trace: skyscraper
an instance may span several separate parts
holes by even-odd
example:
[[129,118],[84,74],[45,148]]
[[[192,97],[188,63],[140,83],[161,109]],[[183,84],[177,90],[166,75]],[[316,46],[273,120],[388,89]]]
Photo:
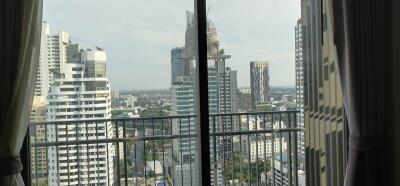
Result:
[[[196,138],[186,139],[173,139],[173,148],[175,157],[173,163],[173,176],[174,182],[178,185],[185,185],[196,184],[198,179],[196,174],[197,166],[194,160],[196,157]],[[191,115],[196,114],[195,103],[195,83],[192,77],[188,76],[178,76],[172,84],[172,94],[171,111],[172,115]],[[196,122],[195,118],[189,118],[187,119],[177,120],[173,120],[172,127],[173,134],[190,134],[188,133],[196,131]]]
[[251,62],[250,63],[250,80],[251,86],[252,102],[252,106],[255,111],[255,109],[257,104],[264,103],[268,101],[269,85],[269,62],[253,61]]
[[[230,56],[225,54],[223,49],[220,49],[215,25],[208,18],[207,23],[207,38],[208,46],[207,50],[208,56],[208,62],[209,106],[209,113],[228,113],[237,112],[237,72],[225,66],[226,61]],[[185,71],[184,75],[176,77],[172,84],[172,115],[197,114],[196,108],[197,102],[196,96],[197,78],[195,72],[196,46],[194,42],[196,37],[195,33],[195,18],[193,13],[187,13],[187,25],[185,39]],[[174,176],[177,184],[180,185],[183,179],[182,185],[193,183],[197,183],[194,181],[190,182],[190,171],[196,170],[194,166],[189,167],[190,159],[185,157],[191,156],[195,159],[195,140],[177,139],[173,142],[174,150],[176,155],[184,158],[177,158]],[[220,161],[220,157],[230,155],[221,152],[232,152],[232,138],[227,137],[223,140],[219,139],[216,143],[216,148],[210,149],[212,162],[211,178],[214,185],[223,185],[223,180],[221,176],[222,172],[222,165]],[[196,120],[192,120],[180,121],[180,126],[175,122],[173,130],[177,134],[181,133],[183,134],[187,133],[189,127],[192,131],[197,127]],[[236,120],[227,120],[219,119],[211,124],[210,128],[213,124],[216,131],[229,130]]]
[[[296,80],[295,84],[296,88],[296,105],[297,109],[299,112],[296,119],[297,119],[297,127],[305,128],[304,127],[304,84],[303,61],[303,30],[301,22],[301,20],[297,20],[297,24],[295,27],[295,72]],[[305,144],[304,139],[304,133],[298,133],[298,143],[299,157],[300,169],[304,169],[305,154],[304,147]]]
[[225,67],[221,73],[219,77],[220,79],[220,83],[221,101],[221,105],[220,112],[225,113],[233,113],[238,112],[238,103],[237,105],[238,99],[237,76],[237,71],[232,69],[231,67]]
[[47,104],[47,95],[54,76],[57,76],[60,70],[62,63],[66,61],[66,57],[65,52],[67,50],[67,46],[69,42],[69,34],[63,31],[58,32],[60,33],[54,34],[50,33],[50,29],[49,25],[45,22],[43,22],[42,25],[41,41],[40,52],[40,60],[38,70],[36,83],[35,88],[35,96],[42,96]]
[[[99,50],[95,51],[89,50],[80,50],[79,45],[71,43],[68,36],[62,43],[66,46],[59,53],[61,61],[59,61],[59,70],[52,80],[48,94],[48,106],[47,121],[80,121],[98,119],[106,119],[111,118],[111,103],[110,86],[106,72],[106,52]],[[48,147],[48,181],[49,185],[89,185],[93,184],[108,185],[113,185],[113,162],[114,146],[110,144],[98,143],[100,144],[76,145],[53,147]],[[111,137],[106,135],[106,130],[110,131],[107,135],[111,135],[111,124],[107,122],[84,122],[77,124],[67,122],[65,125],[55,125],[47,126],[47,138],[49,142],[75,140],[104,139]]]
[[175,78],[179,76],[183,76],[185,73],[185,54],[184,47],[176,47],[171,50],[171,82],[174,81]]
[[326,0],[303,0],[301,3],[301,21],[303,36],[303,46],[302,50],[304,81],[304,117],[305,133],[306,181],[306,185],[343,185],[346,160],[347,141],[343,105],[343,101],[340,88],[337,69],[334,62],[337,60],[333,38],[332,18],[327,17],[327,11],[332,11],[326,6],[331,2]]

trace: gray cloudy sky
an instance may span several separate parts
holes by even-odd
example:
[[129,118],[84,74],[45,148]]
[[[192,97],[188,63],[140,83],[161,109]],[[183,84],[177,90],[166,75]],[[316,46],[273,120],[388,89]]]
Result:
[[[170,87],[170,51],[172,47],[184,46],[185,26],[185,10],[193,11],[193,0],[45,0],[43,20],[48,22],[53,33],[62,30],[69,32],[74,43],[78,43],[86,48],[98,46],[104,48],[107,53],[108,72],[111,83],[113,89],[154,89]],[[270,62],[270,79],[272,86],[293,86],[295,82],[294,63],[294,27],[300,15],[300,0],[208,0],[209,10],[209,17],[216,25],[221,45],[232,57],[227,64],[238,71],[238,83],[240,87],[249,85],[249,62],[253,60],[265,60]]]

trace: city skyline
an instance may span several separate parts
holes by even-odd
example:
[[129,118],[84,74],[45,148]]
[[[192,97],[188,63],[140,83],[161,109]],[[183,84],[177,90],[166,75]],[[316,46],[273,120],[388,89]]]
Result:
[[[44,23],[42,33],[44,40],[41,45],[41,52],[39,76],[50,77],[49,81],[39,78],[42,82],[35,85],[41,85],[36,92],[41,96],[46,92],[48,101],[46,122],[72,121],[65,125],[46,126],[44,131],[39,133],[44,134],[49,142],[74,140],[105,139],[112,139],[115,131],[115,136],[126,137],[125,130],[119,130],[117,124],[113,130],[111,122],[95,121],[91,119],[111,119],[113,115],[110,84],[107,77],[106,58],[106,53],[102,48],[90,49],[84,49],[72,39],[68,32],[52,33],[48,24]],[[107,184],[120,183],[118,176],[121,164],[116,160],[127,159],[127,147],[120,144],[99,144],[94,143],[86,146],[59,146],[46,149],[47,156],[47,182],[53,185],[57,183],[75,185],[97,183]],[[237,101],[237,71],[224,64],[231,57],[221,46],[217,36],[217,30],[210,18],[207,25],[207,34],[210,45],[207,51],[208,77],[211,93],[209,97],[209,114],[236,114],[238,108]],[[192,60],[195,53],[193,39],[195,35],[194,14],[188,11],[183,62],[171,60],[172,71],[178,72],[172,85],[172,98],[170,105],[172,115],[196,114],[196,100],[195,95],[196,83],[195,67]],[[271,152],[262,154],[257,148],[263,144],[258,143],[259,138],[242,140],[233,136],[224,136],[222,140],[210,139],[210,144],[215,145],[210,150],[210,157],[215,165],[211,170],[211,182],[220,185],[229,182],[227,175],[229,174],[224,167],[227,159],[232,158],[243,151],[242,147],[234,144],[238,142],[252,148],[244,154],[260,154],[247,159],[247,163],[266,163],[266,156],[272,157],[275,150],[280,149],[280,153],[289,153],[286,147],[281,147],[266,148],[277,145],[278,141],[264,142],[264,151]],[[176,184],[186,185],[196,181],[196,174],[191,170],[199,164],[192,164],[192,160],[198,160],[196,156],[192,157],[195,150],[195,139],[173,138],[171,153],[173,161],[169,164],[158,163],[163,166],[171,166],[173,171],[169,175]],[[228,118],[213,119],[214,133],[229,130],[241,129],[246,126],[241,116]],[[186,135],[195,130],[196,122],[195,117],[187,120],[171,120],[171,134]],[[247,115],[247,130],[251,128],[253,122],[261,121],[263,117],[256,114],[254,118]],[[273,120],[267,125],[265,115],[263,124],[250,130],[256,130],[262,127],[275,125]],[[38,153],[43,160],[43,150],[36,149],[30,153],[38,159]],[[141,155],[147,154],[149,148],[145,141]],[[127,107],[134,107],[133,101],[128,100],[133,96],[127,96]],[[141,151],[136,142],[129,152],[135,149],[135,154]],[[282,104],[277,110],[285,111],[287,106]],[[180,57],[171,52],[171,59],[180,59]],[[248,173],[250,183],[253,175],[258,173]],[[46,176],[34,178],[43,182]],[[134,161],[135,169],[142,169]],[[156,163],[155,153],[153,153],[154,168]],[[281,99],[286,101],[294,99],[289,97]],[[285,121],[279,121],[279,125],[285,125]],[[139,174],[134,177],[140,179],[143,175]],[[263,79],[268,78],[268,74],[263,74]],[[43,167],[43,164],[36,164],[35,167]],[[89,149],[97,149],[97,154],[93,152]],[[70,167],[69,162],[78,165]],[[128,169],[125,162],[125,176]],[[45,91],[47,84],[51,88]],[[184,62],[184,69],[179,65]],[[153,136],[156,130],[153,125]],[[146,167],[144,177],[146,183]],[[286,143],[283,138],[280,143]],[[156,155],[161,158],[166,155]],[[269,67],[267,62],[264,69]],[[142,135],[146,135],[145,128]],[[134,155],[136,159],[142,157]],[[35,173],[42,173],[35,169]],[[80,124],[74,122],[79,120]]]
[[[178,0],[174,2],[161,2],[147,3],[138,8],[128,1],[122,1],[117,4],[111,4],[104,1],[96,1],[96,8],[87,8],[93,5],[92,1],[79,2],[75,1],[45,1],[44,8],[49,11],[44,12],[44,20],[51,24],[54,30],[60,31],[64,30],[74,35],[74,40],[82,44],[83,48],[93,48],[97,46],[105,49],[109,59],[108,68],[112,89],[118,90],[147,89],[170,89],[170,72],[168,67],[170,60],[170,49],[176,46],[183,46],[184,41],[185,21],[183,16],[187,10],[193,10],[193,2],[189,1]],[[248,68],[250,61],[259,60],[266,60],[271,62],[271,86],[294,86],[295,82],[294,73],[294,24],[299,14],[299,2],[289,0],[284,2],[262,1],[255,1],[244,6],[237,1],[227,3],[222,1],[208,1],[209,7],[208,14],[220,31],[218,36],[224,43],[222,47],[233,56],[226,62],[234,69],[238,69],[238,87],[250,87],[250,69]],[[85,11],[85,17],[69,13],[72,7],[77,12]],[[243,11],[240,16],[235,15],[239,8],[244,8],[252,11]],[[171,8],[162,12],[154,11],[164,6]],[[281,15],[276,11],[283,8],[288,11]],[[109,11],[110,7],[119,11]],[[148,81],[140,81],[144,76]],[[148,13],[150,9],[154,10],[148,15]],[[101,15],[93,12],[102,12]],[[279,16],[270,16],[277,13]],[[255,14],[255,12],[261,13],[263,15]],[[263,10],[253,11],[262,8]]]

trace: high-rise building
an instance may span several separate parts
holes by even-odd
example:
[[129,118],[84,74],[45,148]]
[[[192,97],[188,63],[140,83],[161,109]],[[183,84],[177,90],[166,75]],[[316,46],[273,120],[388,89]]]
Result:
[[290,183],[288,177],[289,179],[289,167],[288,156],[285,154],[276,154],[271,160],[274,165],[273,170],[272,168],[273,174],[271,182],[270,180],[271,185],[278,186],[285,186],[294,185],[292,184],[288,184]]
[[[189,185],[192,183],[198,183],[192,180],[198,180],[196,173],[195,175],[197,165],[195,163],[194,158],[196,158],[196,141],[195,137],[190,139],[174,139],[173,142],[174,157],[173,166],[173,171],[174,171],[172,176],[175,181],[174,182],[178,185]],[[192,77],[188,76],[178,76],[174,81],[172,85],[172,92],[171,111],[172,115],[191,115],[196,114],[195,103],[195,84]],[[173,134],[188,134],[191,130],[192,134],[196,129],[196,122],[195,118],[187,118],[189,119],[177,120],[173,120],[172,127]]]
[[[83,121],[77,124],[67,122],[65,125],[55,125],[47,126],[47,139],[51,142],[73,140],[104,139],[112,137],[107,135],[111,135],[111,123],[105,122],[83,122],[84,120],[103,119],[111,118],[111,103],[110,86],[106,72],[106,52],[99,50],[80,50],[79,45],[75,44],[71,44],[69,38],[63,41],[66,46],[63,50],[59,52],[61,61],[59,63],[60,67],[57,76],[52,77],[52,82],[48,94],[48,106],[47,121]],[[90,185],[94,184],[105,185],[112,185],[114,180],[113,165],[114,145],[103,143],[97,144],[75,145],[52,147],[48,147],[48,185]]]
[[171,50],[171,82],[174,81],[175,78],[179,76],[183,76],[185,73],[185,52],[184,47],[176,47]]
[[232,69],[231,67],[225,67],[219,75],[220,83],[219,83],[221,95],[221,105],[220,112],[225,113],[234,113],[238,111],[238,106],[237,102],[238,102],[237,81],[237,71]]
[[[298,20],[295,29],[295,81],[296,91],[295,89],[296,97],[296,105],[297,109],[299,112],[296,117],[297,121],[297,127],[305,128],[304,127],[304,76],[303,71],[304,73],[303,66],[303,30],[301,22],[301,20]],[[304,170],[305,154],[305,149],[304,151],[305,144],[304,137],[304,133],[297,133],[298,137],[298,148],[297,146],[299,153],[299,164],[300,168]]]
[[253,61],[251,62],[250,63],[250,81],[251,85],[252,103],[253,110],[255,110],[257,104],[259,104],[264,103],[268,101],[269,85],[269,63],[267,62],[257,61]]
[[136,101],[137,103],[137,97],[136,97],[132,95],[128,95],[126,98],[126,101],[127,105],[125,105],[129,108],[134,108],[135,106]]
[[328,17],[327,11],[332,11],[327,5],[331,5],[329,0],[303,0],[301,3],[301,9],[302,41],[302,51],[304,80],[304,114],[305,136],[306,184],[310,186],[317,185],[343,185],[346,161],[347,142],[343,104],[343,100],[338,77],[338,71],[335,64],[337,60],[333,36],[333,28],[331,22],[332,18]]
[[[36,179],[47,179],[47,162],[46,147],[37,147],[35,148],[31,148],[31,172],[34,184],[36,183]],[[34,96],[30,118],[30,122],[33,123],[45,122],[46,120],[47,106],[45,98],[41,96]],[[36,142],[44,142],[46,138],[45,137],[45,125],[35,125],[35,127],[30,127],[30,140]]]
[[[196,60],[195,38],[194,15],[187,11],[186,19],[185,47],[175,48],[171,50],[171,60],[175,60],[177,55],[173,55],[178,53],[184,52],[180,57],[184,57],[183,61],[179,60],[179,65],[171,61],[171,72],[178,72],[176,77],[171,76],[172,85],[171,86],[172,93],[171,108],[171,115],[182,115],[195,114],[197,113],[196,106],[196,81],[194,65]],[[192,138],[193,139],[174,139],[172,144],[174,152],[171,152],[175,155],[172,160],[172,173],[171,177],[176,185],[189,185],[198,183],[197,170],[198,166],[194,160],[198,158],[196,154],[196,140]],[[194,118],[183,120],[174,120],[172,124],[172,130],[173,134],[188,134],[197,130],[197,120]],[[182,69],[182,63],[183,65],[183,72]]]
[[239,107],[238,105],[238,110],[242,112],[250,112],[252,110],[251,93],[251,89],[249,88],[239,88],[238,91],[238,101]]
[[35,123],[41,122],[45,122],[46,120],[47,114],[46,116],[47,110],[47,104],[44,97],[42,96],[34,96],[32,106],[32,108],[30,116],[30,122]]
[[49,25],[45,22],[43,22],[42,27],[41,39],[40,56],[40,60],[38,70],[36,83],[35,88],[35,96],[42,96],[47,103],[47,96],[50,86],[52,83],[52,78],[58,75],[63,61],[65,62],[68,55],[64,55],[67,50],[67,46],[69,42],[69,34],[63,31],[58,32],[60,33],[54,34],[50,33],[50,29]]
[[[238,108],[237,103],[237,72],[225,66],[226,59],[229,59],[230,56],[224,54],[224,50],[219,48],[219,42],[215,25],[209,20],[207,20],[208,63],[209,105],[209,113],[228,113],[237,112]],[[172,82],[172,98],[171,109],[172,115],[197,114],[196,107],[197,103],[196,95],[197,79],[194,66],[196,57],[195,38],[195,18],[192,13],[187,13],[187,26],[185,40],[185,58],[184,62],[185,66],[185,71],[183,75],[175,78]],[[175,150],[174,155],[183,157],[181,158],[176,158],[175,167],[175,171],[174,178],[179,186],[183,180],[183,185],[197,182],[191,181],[190,172],[194,170],[196,166],[190,166],[190,157],[195,158],[195,140],[179,139],[175,139],[173,145]],[[210,149],[210,154],[213,166],[211,172],[211,180],[214,185],[223,185],[222,170],[222,165],[220,158],[223,156],[229,156],[229,154],[223,152],[232,152],[232,138],[226,137],[224,140],[220,139],[216,143],[216,148]],[[195,118],[194,120],[179,121],[179,123],[173,123],[173,130],[177,134],[181,133],[183,134],[189,130],[194,131],[197,126]],[[235,125],[236,118],[232,120],[224,119],[219,119],[212,123],[216,131],[229,130]]]

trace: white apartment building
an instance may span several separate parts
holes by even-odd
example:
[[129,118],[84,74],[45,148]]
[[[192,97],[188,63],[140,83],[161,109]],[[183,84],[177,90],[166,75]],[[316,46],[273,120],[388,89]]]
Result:
[[[47,136],[49,141],[59,141],[90,140],[111,138],[112,132],[111,123],[103,122],[83,122],[87,120],[104,119],[111,118],[111,103],[110,86],[106,72],[106,53],[103,51],[80,50],[79,45],[71,44],[69,40],[64,40],[68,44],[65,51],[60,52],[59,55],[63,55],[62,59],[69,59],[60,61],[60,70],[58,75],[53,78],[48,95],[48,100],[49,104],[48,108],[47,119],[49,122],[56,121],[74,121],[78,120],[79,122],[66,123],[62,125],[49,125],[47,128]],[[113,185],[114,178],[113,161],[115,153],[115,147],[111,144],[100,143],[98,144],[88,144],[53,147],[48,147],[48,160],[49,170],[48,185]]]
[[120,99],[120,95],[118,90],[112,90],[111,93],[111,98],[114,99],[118,99],[116,100]]
[[[285,139],[283,138],[276,138],[273,140],[271,134],[263,134],[257,136],[253,135],[249,136],[242,136],[241,139],[241,146],[242,148],[241,153],[247,163],[249,158],[248,158],[250,153],[250,162],[252,163],[258,161],[256,160],[260,161],[269,160],[273,155],[272,151],[276,153],[274,154],[280,154],[281,151],[286,153],[287,149],[287,143]],[[281,148],[282,145],[282,150]]]
[[[273,136],[271,133],[261,134],[257,135],[253,134],[249,135],[243,135],[239,137],[241,138],[235,137],[236,142],[235,149],[240,149],[240,152],[245,162],[248,162],[249,156],[252,163],[258,161],[270,160],[274,154],[279,154],[282,152],[287,152],[287,139],[285,135],[280,136],[278,135]],[[241,117],[242,129],[247,130],[258,130],[271,129],[271,121],[263,122],[263,117],[259,116],[257,119],[253,116],[245,117]],[[286,124],[275,120],[273,124],[273,128],[276,129],[280,127],[285,128]],[[240,145],[237,143],[240,142]]]
[[69,35],[67,32],[61,31],[56,34],[50,33],[50,29],[49,25],[45,22],[43,22],[42,27],[41,39],[40,56],[40,60],[38,70],[36,83],[35,88],[35,96],[42,96],[47,104],[47,97],[50,86],[52,82],[53,76],[56,76],[60,69],[63,64],[67,59],[66,50],[67,52],[67,46],[69,43]]
[[136,101],[137,103],[137,97],[136,97],[132,95],[128,95],[126,98],[127,107],[130,108],[134,108],[135,106]]

